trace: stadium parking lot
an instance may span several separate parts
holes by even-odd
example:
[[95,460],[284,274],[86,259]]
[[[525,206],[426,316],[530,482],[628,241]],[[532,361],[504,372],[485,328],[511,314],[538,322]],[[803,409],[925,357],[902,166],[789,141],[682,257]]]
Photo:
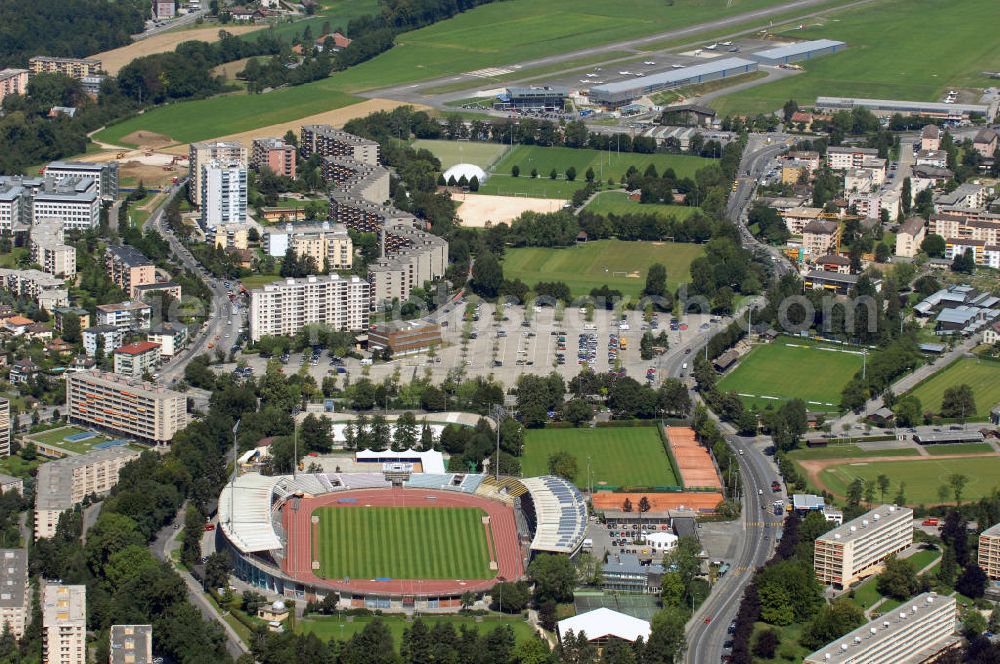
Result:
[[[650,367],[656,369],[651,382],[659,384],[666,361],[706,334],[713,334],[729,321],[704,314],[688,314],[681,319],[679,326],[687,329],[670,330],[670,314],[660,313],[654,334],[666,330],[670,346],[668,352],[649,360],[641,360],[639,348],[644,323],[641,311],[625,312],[628,329],[620,329],[621,317],[611,311],[595,309],[592,321],[587,321],[580,309],[566,307],[562,322],[555,320],[555,310],[550,307],[533,308],[525,325],[525,306],[505,306],[504,311],[507,321],[494,321],[495,305],[483,302],[478,321],[469,322],[469,339],[464,341],[463,305],[459,305],[446,314],[446,325],[441,329],[445,344],[431,353],[409,355],[363,368],[359,359],[345,357],[341,366],[353,383],[367,373],[371,380],[378,382],[400,371],[400,380],[405,383],[416,377],[423,378],[429,369],[433,383],[441,383],[452,369],[464,369],[467,376],[492,375],[505,385],[513,385],[522,373],[546,375],[555,370],[568,380],[578,374],[583,366],[578,361],[580,333],[596,335],[591,365],[599,373],[616,368],[609,352],[609,340],[612,333],[625,340],[628,349],[617,351],[617,361],[629,376],[642,381]],[[325,376],[339,373],[340,367],[331,363],[330,351],[323,351],[316,365],[310,364],[311,353],[307,351],[305,361],[300,353],[292,353],[285,372],[296,372],[304,364],[318,382]],[[240,354],[238,359],[252,369],[256,378],[263,374],[268,360],[256,354]],[[233,371],[235,364],[213,365],[223,371]],[[558,352],[564,352],[565,364],[557,364]],[[338,384],[343,385],[343,371]]]

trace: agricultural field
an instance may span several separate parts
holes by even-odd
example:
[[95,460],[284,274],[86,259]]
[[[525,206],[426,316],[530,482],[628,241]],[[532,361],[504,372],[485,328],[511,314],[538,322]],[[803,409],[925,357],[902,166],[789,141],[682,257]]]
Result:
[[779,337],[774,342],[756,347],[739,361],[738,366],[719,381],[719,390],[737,392],[746,405],[763,408],[769,405],[777,407],[784,401],[799,398],[804,400],[808,410],[834,412],[838,411],[842,389],[862,367],[863,357],[858,350],[789,337]]
[[485,170],[498,159],[503,152],[508,148],[502,144],[465,141],[433,140],[421,139],[413,142],[411,146],[415,149],[426,149],[433,153],[441,162],[443,170],[460,163],[470,163],[476,165]]
[[584,209],[597,214],[614,214],[618,215],[633,214],[655,214],[663,216],[671,216],[679,219],[683,219],[699,211],[701,208],[679,205],[643,204],[629,198],[628,194],[618,191],[600,192]]
[[710,103],[722,115],[738,113],[765,113],[779,109],[787,99],[794,99],[804,106],[812,104],[818,96],[838,96],[938,101],[946,90],[990,87],[993,83],[982,72],[1000,69],[1000,40],[996,39],[995,22],[982,20],[996,11],[994,0],[958,0],[946,4],[930,0],[888,0],[809,21],[803,30],[793,29],[783,36],[805,39],[831,38],[845,41],[849,47],[841,53],[821,57],[812,62],[802,62],[804,73],[714,99]]
[[658,262],[666,266],[668,289],[672,291],[681,283],[690,280],[690,264],[703,253],[703,246],[695,244],[660,242],[634,242],[615,240],[601,240],[564,248],[550,248],[530,247],[509,249],[505,254],[503,265],[504,276],[511,280],[519,278],[530,286],[540,281],[564,281],[574,296],[588,295],[592,289],[607,285],[637,299],[645,285],[646,274],[650,265]]
[[[520,195],[551,198],[571,198],[573,193],[585,185],[585,174],[588,168],[593,168],[597,180],[605,182],[612,177],[616,183],[631,165],[643,172],[652,163],[660,174],[667,168],[672,168],[679,177],[692,177],[697,169],[712,164],[715,160],[685,155],[622,153],[560,147],[516,146],[513,150],[506,153],[494,166],[487,182],[480,187],[480,193],[499,195]],[[576,178],[573,182],[566,179],[565,171],[571,166],[576,169]],[[513,177],[511,171],[516,164],[520,170],[519,177]],[[530,175],[533,169],[538,170],[538,177],[532,179]],[[556,180],[550,179],[549,174],[554,169],[557,174]]]
[[969,418],[988,419],[991,408],[1000,402],[1000,362],[967,358],[962,358],[946,367],[918,385],[909,393],[919,398],[924,412],[939,413],[945,389],[966,383],[972,388],[976,404],[976,412],[968,414]]
[[578,471],[573,481],[580,489],[588,486],[588,458],[591,459],[591,480],[596,490],[604,485],[638,487],[675,486],[680,484],[669,461],[656,427],[552,429],[531,429],[526,434],[522,467],[525,477],[548,474],[548,457],[557,452],[567,452],[576,458]]
[[965,475],[968,479],[963,495],[963,501],[974,501],[989,494],[1000,486],[1000,456],[981,456],[958,458],[933,457],[921,459],[847,463],[831,465],[819,472],[819,480],[824,488],[840,498],[846,497],[848,487],[855,478],[860,478],[868,482],[874,482],[879,475],[885,474],[890,478],[892,491],[896,490],[900,482],[905,482],[905,493],[908,503],[912,505],[923,504],[928,505],[940,503],[938,489],[952,473]]
[[167,143],[186,143],[234,134],[348,106],[361,100],[347,94],[308,85],[303,85],[254,96],[252,100],[245,94],[239,93],[219,96],[197,101],[177,103],[159,107],[109,127],[96,136],[97,140],[116,145],[135,146],[139,144],[129,140],[136,131],[148,131],[168,138]]
[[[514,631],[515,639],[519,642],[535,638],[531,625],[518,617],[509,617],[441,615],[421,615],[420,619],[431,629],[439,623],[450,623],[457,631],[463,626],[469,629],[478,629],[480,634],[485,634],[502,625],[511,627]],[[364,629],[376,617],[364,616],[355,616],[348,621],[342,617],[331,616],[329,617],[310,617],[297,620],[297,630],[307,634],[313,634],[325,641],[330,639],[347,640]],[[393,639],[394,648],[398,651],[402,640],[403,630],[412,627],[412,623],[407,616],[395,615],[378,616],[388,627]]]
[[313,543],[314,555],[320,564],[317,576],[329,578],[461,579],[489,579],[496,575],[488,567],[491,559],[482,510],[475,508],[377,507],[326,507],[316,510],[319,522]]

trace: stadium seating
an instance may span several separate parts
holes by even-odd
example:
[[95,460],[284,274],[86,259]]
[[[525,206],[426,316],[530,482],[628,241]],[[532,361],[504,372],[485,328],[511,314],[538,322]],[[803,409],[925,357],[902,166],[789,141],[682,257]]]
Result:
[[449,489],[453,476],[449,474],[413,473],[404,485],[409,488],[439,489]]
[[391,483],[386,480],[383,474],[379,473],[354,473],[341,476],[346,489],[379,488],[387,488],[391,487]]
[[534,550],[573,554],[583,541],[587,525],[587,512],[586,501],[573,484],[553,475],[520,480],[530,495],[534,504],[536,519],[536,528],[531,547]]

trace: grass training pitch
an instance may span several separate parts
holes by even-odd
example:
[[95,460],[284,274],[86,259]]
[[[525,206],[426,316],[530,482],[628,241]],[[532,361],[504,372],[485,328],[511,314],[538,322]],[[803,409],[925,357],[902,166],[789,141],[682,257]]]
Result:
[[631,487],[674,486],[681,484],[675,474],[655,426],[627,428],[533,429],[527,431],[522,465],[524,476],[548,475],[548,457],[557,452],[567,452],[577,459],[577,472],[574,482],[580,489],[588,486],[588,456],[591,460],[591,479],[596,490],[602,486]]
[[[947,478],[953,474],[963,474],[969,479],[962,496],[963,501],[974,501],[989,494],[1000,485],[1000,456],[980,456],[968,458],[927,458],[919,460],[895,460],[891,461],[846,463],[829,466],[821,471],[819,477],[826,489],[841,498],[846,497],[848,487],[855,478],[860,478],[868,482],[875,482],[878,476],[884,474],[890,478],[893,494],[901,481],[905,483],[905,493],[908,504],[937,504],[941,502],[937,492],[940,486],[947,483]],[[949,491],[948,501],[954,500]]]
[[760,85],[712,100],[711,105],[722,115],[767,112],[780,108],[789,98],[804,106],[814,103],[817,96],[840,96],[868,98],[939,101],[948,89],[990,87],[991,81],[983,72],[1000,69],[1000,40],[996,39],[996,22],[982,19],[997,12],[994,0],[957,0],[945,4],[930,0],[889,0],[830,15],[824,19],[810,19],[804,29],[791,31],[787,36],[799,39],[829,38],[845,41],[849,47],[843,52],[800,63],[806,72],[774,83]]
[[[516,146],[496,162],[487,182],[481,186],[480,192],[485,194],[506,195],[524,195],[536,197],[571,198],[573,193],[586,185],[585,174],[588,168],[593,168],[595,179],[605,183],[611,177],[617,182],[630,166],[634,166],[642,173],[650,163],[654,165],[660,175],[667,168],[672,168],[679,177],[693,177],[695,171],[716,162],[716,160],[686,155],[622,153],[560,147]],[[571,166],[577,170],[574,182],[566,179],[565,171]],[[519,177],[513,177],[511,171],[516,164],[520,170]],[[555,181],[549,177],[553,169],[558,173]],[[538,170],[538,178],[531,178],[532,169]]]
[[366,579],[384,578],[399,579],[488,579],[496,575],[489,566],[491,558],[485,527],[482,522],[485,512],[476,508],[374,507],[325,507],[315,510],[320,521],[313,534],[314,558],[320,562],[318,576],[331,579],[355,578]]
[[[306,634],[314,634],[325,641],[335,638],[339,640],[346,640],[359,633],[372,621],[378,619],[385,623],[392,635],[394,648],[398,651],[401,644],[404,630],[412,627],[412,622],[407,616],[389,614],[374,617],[366,616],[356,616],[349,622],[338,616],[312,616],[297,620],[297,629]],[[482,635],[500,626],[508,626],[512,628],[517,642],[536,639],[532,626],[518,616],[507,617],[443,615],[420,615],[420,619],[431,629],[438,624],[449,624],[457,631],[464,627],[471,630],[477,630]]]
[[585,210],[598,214],[613,214],[617,215],[634,214],[655,214],[666,217],[671,216],[681,220],[701,210],[699,208],[680,205],[643,204],[629,198],[627,193],[616,191],[600,192],[586,207]]
[[462,163],[470,163],[486,169],[503,153],[506,147],[500,144],[466,141],[434,140],[421,139],[413,142],[412,147],[416,149],[426,149],[433,153],[441,162],[442,167],[445,171],[452,166]]
[[821,411],[838,411],[842,389],[862,367],[863,357],[859,350],[789,337],[780,337],[774,342],[756,347],[742,359],[737,367],[719,381],[719,389],[725,392],[737,392],[746,404],[763,408],[769,405],[777,408],[784,401],[799,398],[805,401],[808,410]]
[[690,263],[703,254],[702,245],[683,243],[622,241],[613,239],[594,241],[566,248],[551,248],[529,247],[508,249],[503,260],[504,277],[511,280],[519,278],[530,286],[542,281],[564,281],[574,296],[588,295],[592,289],[607,285],[637,299],[645,285],[649,265],[659,262],[666,267],[668,287],[672,292],[680,283],[690,280]]
[[918,385],[908,393],[918,398],[925,412],[940,412],[943,396],[946,389],[966,383],[973,389],[976,405],[976,412],[968,414],[969,418],[988,419],[991,408],[1000,402],[1000,362],[967,358],[962,358],[946,367]]

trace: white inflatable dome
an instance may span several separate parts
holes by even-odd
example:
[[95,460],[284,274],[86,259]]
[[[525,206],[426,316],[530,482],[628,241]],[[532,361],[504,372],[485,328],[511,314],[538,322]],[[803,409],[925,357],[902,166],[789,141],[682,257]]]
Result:
[[446,182],[450,181],[452,175],[455,179],[457,183],[464,175],[468,181],[471,181],[472,177],[477,177],[480,183],[485,182],[487,176],[483,169],[476,165],[467,163],[464,163],[453,166],[446,170],[443,176]]

